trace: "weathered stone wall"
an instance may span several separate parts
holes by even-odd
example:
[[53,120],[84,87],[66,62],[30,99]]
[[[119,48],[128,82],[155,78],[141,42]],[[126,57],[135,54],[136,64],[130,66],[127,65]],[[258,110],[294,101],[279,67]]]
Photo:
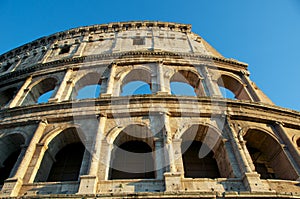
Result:
[[[21,151],[1,189],[1,197],[84,197],[180,197],[280,197],[287,198],[299,195],[300,189],[298,183],[300,172],[299,146],[300,142],[300,113],[275,106],[250,79],[246,64],[222,56],[199,36],[191,32],[189,25],[157,22],[129,22],[78,28],[45,37],[13,50],[1,56],[0,94],[2,98],[0,102],[0,166],[4,166],[5,160],[15,151]],[[111,171],[117,148],[130,141],[146,143],[150,148],[155,170],[153,179],[111,179]],[[220,174],[219,178],[190,178],[185,176],[187,169],[181,154],[185,152],[184,143],[194,141],[204,143],[210,151],[201,151],[205,154],[211,151]],[[78,179],[70,181],[46,182],[53,164],[58,161],[56,156],[66,145],[81,142],[85,148],[78,172]],[[126,84],[134,81],[143,81],[150,89],[150,94],[121,96]],[[77,94],[83,87],[95,84],[101,86],[99,96],[86,99],[76,99]],[[193,88],[195,96],[175,95],[170,87],[173,82],[186,83]],[[260,164],[267,164],[267,175],[275,174],[277,179],[267,178],[256,168]],[[232,92],[236,99],[228,99],[222,95],[222,86]],[[37,103],[41,96],[49,91],[53,92],[46,102]],[[263,155],[256,156],[252,148],[260,151]]]

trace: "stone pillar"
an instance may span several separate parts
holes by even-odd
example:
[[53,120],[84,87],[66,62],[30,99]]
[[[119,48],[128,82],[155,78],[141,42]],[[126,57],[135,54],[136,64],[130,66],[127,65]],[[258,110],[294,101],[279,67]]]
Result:
[[158,138],[154,140],[155,150],[155,165],[156,175],[156,179],[161,180],[163,179],[164,171],[164,166],[165,168],[164,161],[164,144],[163,139],[160,139]]
[[115,64],[117,63],[112,63],[111,66],[110,73],[108,78],[106,87],[106,91],[105,93],[101,93],[101,96],[104,97],[108,97],[113,95],[114,79],[117,65]]
[[[47,151],[48,148],[49,147],[41,143],[38,143],[37,142],[35,151],[31,161],[28,167],[27,172],[24,178],[25,183],[26,182],[33,183],[35,179],[38,172],[39,168],[40,167],[46,151]],[[53,158],[52,155],[51,157]],[[46,180],[45,178],[44,180]]]
[[249,91],[251,98],[255,101],[260,101],[258,102],[262,101],[259,96],[256,92],[251,80],[249,78],[250,73],[248,71],[244,70],[245,71],[241,71],[242,75],[242,80],[246,83],[246,87],[249,89],[244,88]]
[[213,97],[221,98],[222,96],[222,95],[218,86],[217,81],[216,79],[213,79],[208,70],[206,66],[202,65],[200,68],[202,73],[204,77],[204,81],[205,85],[204,85],[206,89],[208,96]]
[[66,101],[73,97],[72,95],[71,97],[75,84],[74,86],[75,82],[74,84],[74,78],[75,74],[78,69],[77,68],[75,69],[70,69],[70,73],[65,75],[70,77],[68,78],[69,77],[65,77],[63,81],[65,81],[66,84],[64,85],[62,89],[62,93],[60,95],[60,101]]
[[81,41],[77,40],[77,42],[75,39],[75,44],[78,43],[77,45],[78,45],[76,53],[72,56],[75,57],[79,57],[83,56],[83,53],[88,41],[88,37],[91,35],[85,35],[87,36],[83,36],[81,39]]
[[151,73],[151,83],[150,81],[151,85],[151,93],[154,94],[159,92],[158,84],[160,84],[156,81],[158,80],[158,76],[157,72],[155,73]]
[[157,81],[158,89],[157,94],[162,95],[166,95],[168,94],[168,90],[169,90],[171,89],[167,89],[166,86],[165,81],[166,81],[164,76],[163,65],[163,61],[160,61],[157,65],[157,72],[158,76],[157,77]]
[[98,175],[99,180],[108,180],[109,176],[110,167],[111,163],[111,155],[113,148],[113,144],[107,143],[107,141],[105,140],[103,140],[101,146],[101,155],[99,164]]
[[184,168],[183,164],[182,153],[181,149],[182,139],[173,139],[172,143],[173,147],[173,152],[175,171],[173,172],[180,173],[183,178],[184,174]]
[[30,163],[32,159],[36,149],[36,145],[39,141],[43,134],[44,130],[48,123],[44,120],[41,120],[32,138],[24,156],[20,164],[21,166],[17,169],[16,173],[13,177],[6,180],[4,184],[0,195],[7,196],[16,197],[18,194],[22,186],[24,177],[27,172]]
[[71,85],[67,83],[71,78],[72,77],[73,69],[68,68],[66,72],[64,77],[61,83],[60,84],[58,89],[57,92],[54,97],[49,99],[48,101],[51,102],[58,102],[66,100],[67,100],[69,99],[65,99],[63,95],[64,91],[69,89],[68,86]]
[[95,194],[97,190],[98,178],[97,174],[99,166],[100,158],[102,156],[101,151],[101,147],[103,139],[104,131],[105,126],[107,118],[106,115],[100,115],[99,124],[98,129],[96,133],[92,151],[91,152],[91,160],[89,169],[87,175],[80,176],[80,184],[78,194]]
[[19,106],[24,99],[26,95],[29,91],[28,87],[31,83],[32,79],[32,76],[29,76],[26,80],[23,85],[17,93],[13,100],[10,102],[9,107],[10,108],[17,106]]
[[184,175],[182,158],[181,151],[181,139],[172,139],[172,135],[170,127],[169,118],[169,116],[165,113],[163,118],[165,122],[166,134],[166,147],[168,151],[168,160],[170,171],[165,173],[164,172],[166,190],[168,193],[168,191],[172,192],[173,191],[182,190],[182,186],[181,179],[182,179]]
[[242,173],[251,173],[252,171],[251,166],[250,166],[246,156],[245,155],[243,146],[241,146],[241,144],[239,141],[237,132],[236,132],[231,123],[229,118],[227,116],[227,119],[226,124],[229,130],[228,132],[228,136],[231,144],[232,145],[235,156],[239,165],[239,167]]
[[291,139],[288,136],[283,126],[283,123],[281,122],[275,122],[273,125],[276,131],[279,135],[280,137],[286,145],[288,150],[287,153],[289,153],[292,158],[292,160],[291,162],[293,166],[297,172],[298,176],[298,179],[300,179],[300,155],[299,151],[295,146]]
[[177,139],[172,142],[173,143],[168,143],[167,146],[169,153],[169,160],[170,172],[168,172],[164,173],[165,181],[166,192],[170,192],[182,190],[183,189],[181,180],[184,176],[183,164],[181,150],[181,139]]
[[[270,191],[268,185],[262,183],[260,179],[260,175],[251,168],[251,167],[255,168],[254,167],[252,163],[252,160],[249,160],[245,154],[246,151],[248,153],[245,143],[242,138],[240,134],[241,132],[237,133],[235,129],[233,127],[229,118],[230,117],[227,117],[226,124],[229,129],[228,134],[229,139],[232,145],[234,153],[239,165],[240,171],[241,169],[243,176],[242,176],[244,187],[245,185],[246,189],[252,192],[268,192]],[[239,142],[239,138],[240,136],[240,140]]]

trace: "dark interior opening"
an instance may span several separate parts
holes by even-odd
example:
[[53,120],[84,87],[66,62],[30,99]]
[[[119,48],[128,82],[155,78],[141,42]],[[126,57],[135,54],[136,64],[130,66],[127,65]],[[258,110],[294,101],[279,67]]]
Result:
[[3,162],[4,167],[0,168],[0,185],[3,185],[5,180],[6,179],[8,178],[16,162],[21,151],[21,149],[19,149],[17,150],[10,155],[4,162],[4,164]]
[[[182,156],[184,168],[184,176],[190,178],[216,178],[220,177],[220,173],[219,172],[217,163],[213,156],[213,151],[210,151],[205,157],[201,158],[200,159],[198,155],[203,142],[197,141],[193,141],[189,147],[183,154]],[[185,144],[184,142],[182,146]]]
[[253,163],[255,167],[256,172],[260,174],[262,176],[259,178],[264,179],[275,179],[277,178],[271,166],[271,164],[268,160],[266,155],[259,150],[253,147],[247,146],[247,148],[249,152],[252,159]]
[[152,150],[150,146],[144,142],[140,141],[129,141],[120,145],[115,151],[113,155],[110,179],[144,179],[155,178],[154,165],[152,154]]
[[63,148],[57,153],[55,157],[56,161],[53,164],[51,169],[47,180],[48,182],[61,181],[77,181],[78,179],[81,166],[84,152],[85,148],[83,144],[81,142],[79,143],[73,143],[68,145]]

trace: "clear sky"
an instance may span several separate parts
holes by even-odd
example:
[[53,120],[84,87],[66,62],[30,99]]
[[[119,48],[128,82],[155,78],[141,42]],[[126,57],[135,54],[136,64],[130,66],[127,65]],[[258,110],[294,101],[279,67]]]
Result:
[[148,20],[174,22],[192,24],[192,31],[200,35],[227,58],[233,58],[249,64],[250,77],[271,99],[277,105],[293,109],[300,110],[300,69],[300,0],[184,0],[153,0],[149,1],[137,0],[117,0],[113,1],[107,0],[65,0],[0,0],[0,55],[16,47],[41,37],[57,32],[80,26],[122,21],[141,20]]

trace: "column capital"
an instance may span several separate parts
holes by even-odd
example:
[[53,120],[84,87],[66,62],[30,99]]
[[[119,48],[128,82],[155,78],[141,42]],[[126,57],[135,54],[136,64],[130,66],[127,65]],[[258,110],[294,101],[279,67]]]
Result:
[[284,126],[284,123],[281,121],[275,121],[274,123],[275,125]]
[[240,70],[240,71],[243,75],[248,76],[250,75],[250,72],[246,70]]

